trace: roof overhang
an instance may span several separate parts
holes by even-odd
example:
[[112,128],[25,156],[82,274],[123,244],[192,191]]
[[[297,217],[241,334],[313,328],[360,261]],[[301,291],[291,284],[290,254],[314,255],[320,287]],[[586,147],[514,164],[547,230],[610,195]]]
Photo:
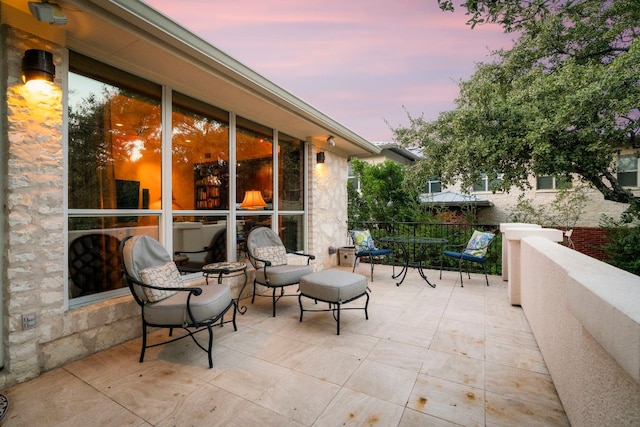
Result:
[[[53,26],[38,21],[29,14],[28,2],[20,0],[0,0],[3,6],[2,21],[90,56],[219,107],[303,140],[308,140],[329,151],[348,156],[378,153],[380,149],[345,126],[301,100],[167,17],[139,0],[58,0],[69,22],[62,26]],[[335,148],[325,143],[329,135],[334,136]],[[7,6],[13,9],[7,13]]]

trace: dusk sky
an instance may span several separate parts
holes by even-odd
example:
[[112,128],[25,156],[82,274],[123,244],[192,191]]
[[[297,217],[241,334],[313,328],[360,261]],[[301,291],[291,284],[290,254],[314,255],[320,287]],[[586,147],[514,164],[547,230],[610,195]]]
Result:
[[490,51],[511,46],[513,36],[504,34],[500,26],[479,26],[471,31],[463,10],[457,10],[455,14],[441,12],[435,0],[241,0],[228,1],[207,0],[144,0],[148,4],[250,68],[370,141],[392,141],[391,127],[408,125],[405,109],[414,116],[424,114],[425,119],[434,120],[440,112],[454,109],[459,80],[468,80],[473,73],[477,62],[491,62]]

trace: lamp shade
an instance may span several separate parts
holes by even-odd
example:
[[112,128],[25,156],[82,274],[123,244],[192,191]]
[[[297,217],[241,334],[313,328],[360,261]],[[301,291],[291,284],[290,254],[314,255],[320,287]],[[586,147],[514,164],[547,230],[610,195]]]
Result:
[[319,164],[323,164],[325,161],[325,152],[318,152],[316,156],[317,163]]
[[250,190],[245,192],[244,199],[240,206],[241,208],[248,209],[255,209],[260,208],[268,206],[267,205],[262,196],[260,190]]
[[53,56],[50,52],[38,49],[30,49],[26,51],[22,60],[22,64],[23,78],[25,83],[34,80],[42,80],[50,82],[54,82],[55,66],[53,62]]

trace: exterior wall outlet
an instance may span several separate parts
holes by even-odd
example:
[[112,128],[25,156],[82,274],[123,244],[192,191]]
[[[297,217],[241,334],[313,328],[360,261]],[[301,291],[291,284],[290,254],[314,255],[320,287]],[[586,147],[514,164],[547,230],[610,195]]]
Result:
[[28,314],[23,314],[22,317],[22,326],[23,330],[35,328],[37,325],[37,318],[36,313],[30,313]]

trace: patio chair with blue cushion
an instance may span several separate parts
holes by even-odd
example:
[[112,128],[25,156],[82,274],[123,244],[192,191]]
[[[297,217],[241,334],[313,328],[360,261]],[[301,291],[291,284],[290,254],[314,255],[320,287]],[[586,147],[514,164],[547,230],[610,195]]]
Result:
[[357,229],[348,231],[356,250],[355,254],[354,263],[352,271],[354,272],[357,263],[360,258],[365,257],[369,258],[369,260],[371,267],[371,280],[373,283],[374,262],[376,258],[387,256],[394,252],[390,249],[377,248],[374,243],[374,241],[369,230],[360,230]]
[[[213,333],[213,324],[224,322],[223,316],[231,309],[233,327],[236,331],[236,302],[232,299],[229,285],[206,285],[203,277],[200,286],[189,286],[184,281],[170,255],[158,241],[147,235],[137,235],[123,240],[120,246],[120,253],[123,271],[134,299],[141,306],[142,334],[142,348],[139,361],[143,362],[146,349],[165,344],[190,336],[198,347],[207,352],[209,367],[213,367],[212,355]],[[148,328],[169,328],[169,339],[155,344],[147,344]],[[208,330],[208,343],[206,347],[196,339],[195,334],[204,330]],[[173,328],[183,330],[187,333],[173,338]]]
[[[443,256],[457,259],[461,282],[461,287],[463,287],[462,268],[462,261],[479,264],[482,266],[487,286],[489,286],[488,278],[486,270],[486,265],[488,248],[495,239],[495,234],[491,232],[482,232],[474,229],[473,235],[466,245],[464,251],[460,252],[445,250],[443,252]],[[440,279],[442,279],[442,263],[441,261],[440,274]],[[457,247],[462,247],[465,245],[449,245],[448,247],[459,246]],[[468,268],[467,271],[468,277],[470,280],[470,274]]]

